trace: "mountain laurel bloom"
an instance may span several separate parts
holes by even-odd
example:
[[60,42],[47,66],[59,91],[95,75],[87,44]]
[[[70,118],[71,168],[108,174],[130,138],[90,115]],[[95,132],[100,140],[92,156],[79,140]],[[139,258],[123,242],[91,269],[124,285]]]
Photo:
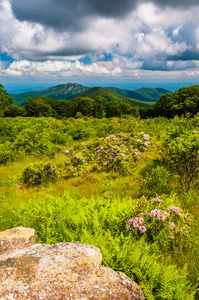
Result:
[[165,211],[164,211],[160,209],[158,210],[159,209],[155,209],[153,210],[149,213],[150,218],[151,217],[153,217],[157,216],[157,220],[162,221],[169,217],[171,215]]
[[174,230],[176,226],[175,225],[173,222],[169,222],[169,228],[173,230],[173,228]]
[[140,217],[132,217],[132,218],[126,221],[126,225],[127,229],[131,230],[129,229],[131,229],[131,224],[134,228],[138,228],[139,231],[143,233],[146,231],[146,227],[144,225],[144,219]]
[[179,215],[181,214],[181,209],[178,207],[172,206],[167,208],[168,211],[172,211]]
[[163,203],[163,200],[158,198],[154,198],[150,201],[154,202]]

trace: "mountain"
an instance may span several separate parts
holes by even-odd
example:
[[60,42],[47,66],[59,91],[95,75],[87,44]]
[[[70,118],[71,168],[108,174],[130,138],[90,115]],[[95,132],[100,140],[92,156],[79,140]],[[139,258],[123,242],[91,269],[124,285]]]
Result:
[[13,102],[13,104],[17,103],[21,104],[25,102],[27,98],[37,98],[38,96],[47,97],[48,97],[59,100],[69,98],[74,95],[85,91],[89,89],[90,88],[79,84],[73,83],[69,83],[67,84],[63,84],[51,87],[47,89],[40,91],[34,91],[18,94],[10,94],[8,95],[14,97]]
[[142,101],[149,102],[154,102],[158,100],[162,95],[170,91],[167,90],[162,88],[142,88],[135,90],[129,90],[121,89],[113,87],[108,87],[105,89],[108,89],[110,91],[120,95],[124,97],[131,98]]
[[[141,96],[139,97],[143,97],[143,101],[145,99],[147,99],[147,101],[151,101],[154,102],[158,100],[161,96],[169,92],[170,94],[170,91],[162,88],[141,88],[134,91],[139,95]],[[140,101],[141,99],[141,98],[139,99]],[[139,98],[135,98],[137,99]]]
[[105,98],[109,101],[114,100],[125,100],[129,102],[132,106],[138,105],[144,107],[148,107],[154,102],[158,100],[161,96],[170,91],[160,88],[142,88],[135,90],[128,90],[111,87],[106,88],[98,87],[91,88],[75,83],[70,83],[66,84],[63,84],[51,87],[47,89],[40,91],[34,91],[18,94],[8,94],[13,97],[13,104],[17,103],[19,104],[26,105],[26,98],[36,98],[39,96],[48,97],[59,100],[64,99],[69,99],[74,100],[74,98],[78,96],[83,97],[87,96],[93,99],[97,96],[101,96]]
[[106,88],[98,87],[93,87],[95,88],[91,88],[86,91],[79,93],[69,98],[73,101],[75,98],[80,97],[89,97],[93,99],[97,96],[100,96],[106,98],[107,101],[120,100],[129,102],[132,106],[148,107],[153,103],[151,103],[147,101],[141,101],[123,96],[114,92],[113,92]]

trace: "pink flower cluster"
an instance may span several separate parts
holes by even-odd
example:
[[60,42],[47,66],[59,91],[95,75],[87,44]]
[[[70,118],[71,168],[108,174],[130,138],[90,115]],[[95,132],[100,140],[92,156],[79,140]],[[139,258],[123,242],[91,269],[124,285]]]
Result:
[[163,203],[163,200],[158,198],[155,198],[150,201],[154,202]]
[[144,219],[140,217],[132,217],[132,218],[126,221],[126,225],[128,229],[131,229],[130,225],[131,227],[131,224],[134,228],[138,228],[140,232],[144,233],[146,231],[146,227],[144,225]]
[[181,211],[179,207],[172,206],[167,208],[168,211],[172,211],[179,215],[181,214]]
[[[128,230],[133,229],[133,227],[137,229],[141,232],[143,233],[147,230],[156,229],[160,230],[165,227],[165,226],[171,230],[172,230],[172,235],[168,236],[171,238],[175,238],[174,237],[175,232],[179,232],[179,228],[179,224],[178,222],[176,223],[172,222],[172,219],[176,219],[175,214],[174,216],[173,212],[178,215],[181,219],[183,218],[191,222],[191,218],[185,213],[182,213],[180,207],[171,206],[170,207],[162,209],[153,209],[149,212],[145,211],[139,212],[138,217],[133,217],[130,219],[126,221],[126,226]],[[150,206],[148,207],[151,207],[151,202],[146,199],[142,199],[135,204],[138,206],[139,210],[147,205],[147,202]],[[165,202],[162,199],[158,198],[154,198],[150,201],[153,203],[161,203]],[[183,230],[184,232],[188,232],[186,227],[182,227],[180,230]],[[162,222],[162,226],[160,226],[160,222]]]
[[173,222],[169,222],[169,228],[173,230],[173,228],[174,230],[176,226],[175,225]]
[[145,134],[142,132],[141,131],[140,135],[143,135],[144,140],[149,140],[150,138],[149,134]]
[[185,220],[186,219],[191,222],[193,220],[191,218],[186,215],[188,214],[182,214],[182,216]]
[[157,220],[162,221],[163,221],[167,218],[169,218],[170,214],[165,211],[160,209],[158,210],[159,209],[156,209],[152,210],[149,214],[150,217],[154,217],[157,216]]

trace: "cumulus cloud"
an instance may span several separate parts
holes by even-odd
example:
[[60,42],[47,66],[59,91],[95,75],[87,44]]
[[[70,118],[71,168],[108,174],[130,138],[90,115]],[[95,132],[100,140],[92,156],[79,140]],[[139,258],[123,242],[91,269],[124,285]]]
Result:
[[[71,0],[0,0],[0,52],[9,54],[15,61],[11,63],[9,67],[0,73],[11,76],[60,76],[124,76],[135,78],[141,78],[148,75],[150,70],[159,72],[170,71],[177,72],[198,69],[197,61],[199,61],[199,9],[198,0],[184,1],[156,0],[152,1],[142,0],[107,0]],[[89,64],[83,63],[85,56],[90,58]],[[198,73],[194,71],[192,77]]]
[[66,61],[56,61],[36,62],[32,62],[25,60],[20,61],[16,61],[10,64],[9,68],[6,69],[2,74],[9,76],[16,76],[20,77],[22,76],[26,77],[31,76],[35,76],[43,78],[48,77],[50,72],[52,77],[57,78],[64,77],[68,77],[76,75],[91,76],[99,76],[97,75],[103,76],[120,75],[122,71],[120,67],[114,65],[110,62],[97,62],[89,65],[85,65],[78,61],[74,62]]

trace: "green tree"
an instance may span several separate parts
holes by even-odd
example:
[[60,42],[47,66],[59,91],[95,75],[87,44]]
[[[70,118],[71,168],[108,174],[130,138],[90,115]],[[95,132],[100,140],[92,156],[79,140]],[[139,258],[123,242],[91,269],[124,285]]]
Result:
[[7,117],[25,116],[26,115],[26,111],[25,107],[21,106],[23,105],[17,104],[12,104],[10,105],[5,107],[4,112],[4,116]]
[[119,117],[123,115],[128,115],[132,113],[132,107],[128,102],[115,100],[106,103],[106,117],[110,118],[111,117]]
[[74,108],[74,113],[76,114],[78,112],[82,113],[83,116],[92,116],[93,114],[95,103],[95,101],[89,97],[79,97],[75,99]]
[[55,109],[59,117],[60,118],[64,117],[67,118],[72,117],[74,112],[73,113],[74,109],[73,104],[70,100],[62,99],[64,100],[54,100],[56,101],[54,109]]
[[38,98],[29,98],[27,99],[26,110],[28,116],[32,116],[39,117],[45,116],[49,111],[50,106],[48,98],[39,96]]
[[105,112],[105,104],[106,100],[105,98],[100,96],[96,96],[95,98],[95,102],[93,112],[93,116],[96,118],[101,118],[105,117],[106,113]]
[[10,96],[8,96],[8,94],[6,90],[4,90],[4,86],[0,84],[0,117],[3,117],[4,116],[4,112],[5,108],[11,105],[12,105],[12,97]]
[[193,117],[193,116],[199,112],[199,85],[195,85],[188,87],[184,87],[173,93],[167,93],[160,97],[157,102],[150,107],[148,113],[149,111],[148,115],[154,117],[160,116],[164,116],[169,118],[173,118],[177,115],[179,116],[188,114]]

